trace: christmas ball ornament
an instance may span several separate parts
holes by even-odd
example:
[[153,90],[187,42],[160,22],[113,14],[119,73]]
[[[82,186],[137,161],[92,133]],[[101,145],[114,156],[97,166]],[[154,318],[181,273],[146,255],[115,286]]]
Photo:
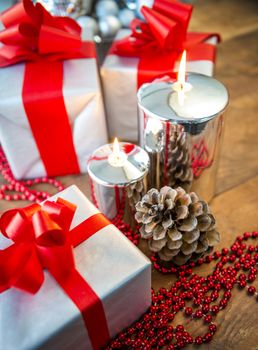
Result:
[[99,28],[102,36],[105,37],[110,37],[115,36],[118,31],[121,27],[121,24],[117,17],[113,16],[106,16],[104,19],[104,17],[99,20]]
[[99,18],[109,16],[109,15],[116,16],[118,15],[119,10],[118,6],[116,2],[112,0],[102,0],[98,2],[97,3],[95,8],[96,16]]
[[142,224],[140,231],[142,238],[148,239],[149,249],[157,253],[162,261],[171,261],[177,265],[182,265],[191,259],[197,259],[205,253],[210,252],[213,246],[217,244],[220,240],[220,236],[215,227],[215,218],[211,213],[207,203],[199,199],[196,193],[187,193],[180,187],[173,189],[165,185],[159,192],[157,189],[150,189],[136,205],[136,211],[135,218],[137,222]]
[[95,36],[98,33],[99,29],[98,30],[98,25],[97,21],[93,18],[89,16],[82,16],[78,18],[77,17],[77,21],[81,28],[87,31],[90,30]]
[[135,17],[134,12],[131,10],[125,8],[121,10],[120,9],[118,17],[123,27],[129,27],[129,26],[131,22]]

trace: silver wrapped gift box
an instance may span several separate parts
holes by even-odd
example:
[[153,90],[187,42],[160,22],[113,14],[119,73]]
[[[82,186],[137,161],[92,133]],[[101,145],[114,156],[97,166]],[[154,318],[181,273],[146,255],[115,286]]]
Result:
[[[147,310],[151,303],[151,263],[114,225],[107,225],[74,249],[76,268],[102,301],[108,326],[109,333],[112,338],[120,331],[136,320]],[[34,295],[12,288],[0,294],[0,350],[19,350],[42,349],[52,350],[81,349],[93,349],[80,312],[75,305],[64,292],[51,275],[45,270],[45,280],[39,291]],[[77,208],[71,225],[72,229],[91,216],[99,212],[77,187],[73,185],[49,199],[54,201],[59,197],[76,204]],[[0,249],[5,249],[11,242],[1,235],[0,240]]]
[[[118,137],[122,140],[133,141],[138,141],[138,125],[137,102],[137,75],[139,60],[139,58],[133,57],[125,57],[116,55],[112,53],[108,54],[101,68],[101,75],[103,84],[109,134],[110,138]],[[214,75],[213,74],[215,63],[211,60],[201,59],[187,62],[187,71],[204,74],[210,76]],[[115,40],[122,39],[131,33],[131,30],[123,29],[119,31]],[[212,45],[215,47],[219,39],[214,35],[205,42]],[[178,71],[179,62],[175,64],[174,71]]]

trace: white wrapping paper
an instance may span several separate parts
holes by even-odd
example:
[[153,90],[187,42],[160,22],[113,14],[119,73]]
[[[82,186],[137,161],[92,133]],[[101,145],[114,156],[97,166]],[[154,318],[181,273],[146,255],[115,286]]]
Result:
[[[138,127],[137,104],[137,100],[136,96],[137,92],[137,70],[139,59],[123,57],[112,54],[107,56],[101,68],[101,75],[103,84],[109,134],[110,138],[118,137],[124,141],[129,141],[138,142]],[[201,60],[197,61],[187,61],[187,71],[192,72],[199,73],[211,76],[213,75],[214,66],[214,62],[206,60]],[[125,30],[120,30],[115,40],[118,40],[130,34],[130,30],[123,29]],[[206,42],[208,43],[216,45],[218,39],[214,36]],[[174,70],[177,71],[178,69],[179,62],[177,62]]]
[[[113,338],[117,333],[141,316],[151,304],[151,265],[148,259],[113,225],[108,225],[74,249],[77,269],[93,289],[102,301],[107,319],[110,334]],[[36,349],[59,350],[73,350],[92,349],[84,323],[79,311],[73,303],[66,295],[48,272],[46,270],[44,283],[38,293],[33,295],[15,289],[11,289],[0,294],[0,350],[29,350]],[[72,186],[49,199],[54,200],[60,197],[72,202],[78,206],[71,226],[71,229],[98,211],[80,191],[76,186]],[[0,235],[0,249],[4,248],[9,244],[9,240]]]
[[[78,59],[68,60],[63,63],[64,71],[63,92],[64,100],[71,126],[74,145],[78,160],[81,172],[86,172],[87,168],[87,160],[93,150],[107,142],[107,137],[106,124],[101,91],[97,64],[95,58],[90,59]],[[23,178],[31,178],[47,175],[29,124],[24,108],[22,100],[22,90],[25,64],[21,63],[16,65],[0,69],[0,142],[3,148],[15,177],[18,179]],[[84,40],[91,40],[91,35],[83,35]],[[3,26],[0,22],[0,30]],[[41,131],[47,133],[47,129]]]

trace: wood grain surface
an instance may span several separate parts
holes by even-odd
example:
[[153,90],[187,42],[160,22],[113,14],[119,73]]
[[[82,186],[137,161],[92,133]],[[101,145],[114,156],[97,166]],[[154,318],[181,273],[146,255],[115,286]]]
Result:
[[[258,230],[258,0],[196,0],[190,28],[195,31],[216,32],[221,34],[223,40],[219,47],[217,60],[216,75],[229,89],[230,95],[230,104],[227,114],[225,133],[218,176],[216,196],[210,205],[216,217],[222,237],[219,247],[230,246],[236,236],[246,231]],[[233,289],[233,297],[225,311],[220,313],[216,320],[218,330],[212,342],[200,348],[211,350],[258,350],[258,324],[257,303],[253,297],[248,297],[245,291],[237,292]],[[87,175],[61,177],[61,181],[67,185],[75,183],[86,195],[90,195]],[[157,289],[162,286],[169,287],[174,280],[173,276],[164,276],[153,270],[153,287]],[[10,202],[0,201],[0,211],[5,210],[14,206],[24,206],[27,202]],[[189,327],[199,333],[201,329],[205,330],[202,321],[193,321]],[[202,266],[197,271],[202,275],[207,275],[213,266]],[[139,247],[147,254],[145,245],[143,241]],[[179,321],[182,316],[178,315],[174,322]],[[196,349],[194,345],[187,349]],[[186,321],[181,318],[182,324]]]

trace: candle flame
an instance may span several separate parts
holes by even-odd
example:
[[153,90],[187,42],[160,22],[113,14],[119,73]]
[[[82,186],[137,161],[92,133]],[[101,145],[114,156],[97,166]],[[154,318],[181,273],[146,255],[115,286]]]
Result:
[[113,143],[112,152],[108,157],[108,160],[109,164],[115,167],[120,167],[124,166],[125,162],[127,161],[127,157],[126,153],[122,150],[120,149],[120,145],[117,138],[115,138]]
[[119,143],[117,138],[115,138],[113,144],[113,154],[119,154],[120,152],[120,148]]
[[179,68],[177,79],[177,81],[183,85],[184,85],[185,81],[186,65],[186,51],[184,50],[182,55],[180,63]]
[[179,84],[180,84],[180,89],[178,92],[178,101],[180,106],[182,106],[184,103],[185,94],[184,91],[185,82],[186,64],[186,51],[184,50],[182,55],[179,67],[178,75],[177,79]]

